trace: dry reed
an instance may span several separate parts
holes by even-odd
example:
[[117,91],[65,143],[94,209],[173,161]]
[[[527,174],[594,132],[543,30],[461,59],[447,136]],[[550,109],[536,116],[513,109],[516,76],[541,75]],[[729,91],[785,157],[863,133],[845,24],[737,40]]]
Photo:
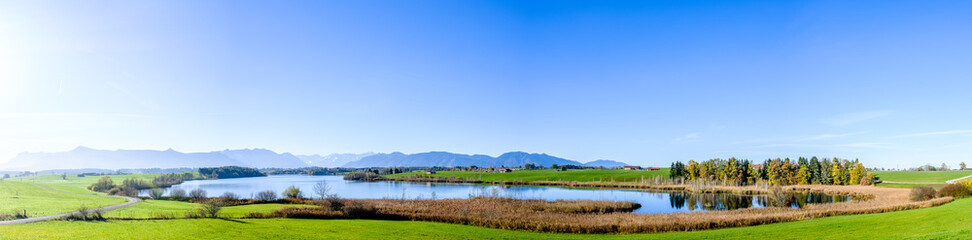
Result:
[[[641,233],[701,230],[745,226],[810,219],[830,216],[886,212],[935,206],[950,202],[953,198],[947,197],[915,202],[909,201],[909,189],[881,188],[865,186],[844,186],[811,185],[784,187],[788,191],[809,191],[853,196],[862,200],[827,204],[809,205],[803,208],[782,208],[774,207],[741,209],[728,211],[693,212],[662,214],[634,214],[629,212],[638,204],[627,202],[593,201],[551,201],[485,197],[466,199],[420,200],[386,199],[348,200],[373,212],[355,217],[348,216],[343,212],[322,208],[299,208],[287,209],[268,214],[250,216],[255,217],[353,218],[365,218],[398,220],[402,219],[462,224],[502,229],[566,233]],[[707,186],[694,191],[749,193],[768,193],[765,188],[752,186],[746,187],[729,187]],[[689,185],[655,186],[651,189],[682,190],[693,191]],[[586,186],[597,185],[597,183],[578,183]]]

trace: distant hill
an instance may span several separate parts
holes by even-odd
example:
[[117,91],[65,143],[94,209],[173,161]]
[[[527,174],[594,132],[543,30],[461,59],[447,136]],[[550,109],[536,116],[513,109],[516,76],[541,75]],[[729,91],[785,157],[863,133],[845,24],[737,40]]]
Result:
[[582,164],[585,166],[589,166],[594,167],[601,166],[609,168],[618,167],[628,166],[629,164],[621,162],[610,160],[597,160]]
[[370,153],[354,154],[341,154],[317,155],[295,155],[295,156],[309,165],[313,166],[326,167],[340,167],[349,162],[360,160],[362,158],[370,156],[376,153]]
[[445,167],[468,166],[475,166],[486,167],[493,166],[497,167],[502,166],[522,166],[526,164],[535,164],[549,167],[553,164],[564,165],[593,166],[601,166],[608,167],[623,166],[628,164],[619,162],[606,160],[601,160],[588,163],[582,163],[577,161],[565,159],[545,154],[541,154],[520,152],[511,152],[503,154],[497,157],[493,157],[486,155],[473,155],[459,154],[447,152],[431,152],[411,154],[405,154],[398,152],[387,154],[376,154],[361,158],[360,160],[349,162],[342,166],[352,168],[375,167],[422,167],[441,166]]
[[245,149],[190,153],[184,153],[169,149],[164,151],[152,150],[99,150],[80,146],[72,150],[64,152],[40,153],[21,153],[6,163],[0,163],[0,171],[31,171],[58,170],[58,174],[67,170],[88,170],[96,172],[107,172],[111,170],[128,169],[136,173],[146,169],[155,169],[159,170],[181,168],[194,169],[206,167],[236,166],[256,168],[299,168],[316,166],[323,167],[346,167],[353,168],[376,167],[416,167],[439,166],[449,167],[462,166],[521,166],[531,163],[548,167],[553,164],[566,165],[617,167],[628,164],[607,160],[600,160],[584,163],[543,154],[519,152],[509,152],[496,157],[485,155],[470,155],[445,152],[431,152],[412,154],[405,154],[398,152],[386,154],[380,153],[313,155],[295,155],[288,153],[278,153],[265,149]]
[[5,163],[0,164],[0,169],[8,171],[33,171],[53,169],[83,169],[87,168],[104,169],[132,169],[155,168],[191,168],[229,166],[238,166],[259,168],[272,167],[287,168],[310,167],[307,163],[288,153],[280,154],[264,149],[249,149],[196,153],[182,153],[171,149],[163,151],[151,150],[99,150],[83,147],[79,147],[66,152],[44,153],[22,153]]

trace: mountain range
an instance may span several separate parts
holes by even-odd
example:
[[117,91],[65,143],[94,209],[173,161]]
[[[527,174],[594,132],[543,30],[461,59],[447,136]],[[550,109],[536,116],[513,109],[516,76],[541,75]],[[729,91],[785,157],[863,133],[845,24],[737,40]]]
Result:
[[624,163],[607,160],[600,160],[584,163],[543,154],[519,152],[509,152],[496,157],[484,155],[470,155],[445,152],[433,152],[410,154],[396,152],[387,154],[379,153],[312,155],[296,155],[289,153],[278,153],[265,149],[245,149],[190,153],[183,153],[170,149],[162,151],[154,150],[99,150],[80,146],[72,150],[64,152],[42,153],[21,153],[6,163],[0,163],[0,171],[34,171],[58,169],[134,169],[157,168],[189,168],[231,166],[262,168],[342,167],[354,168],[371,167],[394,167],[405,166],[414,167],[445,166],[449,167],[462,166],[522,166],[530,163],[549,167],[553,164],[614,167],[627,165]]
[[362,158],[359,160],[350,162],[344,165],[344,167],[354,168],[369,167],[420,167],[443,166],[449,167],[464,166],[496,167],[505,166],[522,166],[526,164],[534,164],[549,167],[554,164],[565,165],[617,167],[627,165],[627,164],[620,162],[608,160],[599,160],[586,163],[561,158],[545,154],[541,154],[520,152],[511,152],[505,153],[497,157],[493,157],[486,155],[473,155],[459,154],[447,152],[433,152],[410,154],[405,154],[398,152],[387,154],[376,154]]

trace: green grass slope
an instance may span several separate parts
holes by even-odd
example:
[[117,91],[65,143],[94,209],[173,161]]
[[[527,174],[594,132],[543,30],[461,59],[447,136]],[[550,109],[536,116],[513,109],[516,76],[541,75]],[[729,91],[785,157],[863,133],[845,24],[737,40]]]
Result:
[[57,192],[42,188],[27,182],[5,180],[0,182],[0,213],[9,213],[19,210],[26,210],[29,216],[44,216],[75,211],[82,205],[89,207],[99,207],[124,203],[125,199],[110,197],[88,196]]
[[215,219],[194,219],[147,221],[74,222],[56,221],[22,225],[0,226],[0,239],[237,239],[475,239],[964,239],[972,234],[972,215],[968,215],[968,209],[972,209],[972,199],[963,199],[938,207],[878,214],[832,217],[804,221],[706,231],[651,234],[609,235],[550,234],[493,229],[453,224],[403,221],[355,220],[258,219],[227,220]]
[[[10,181],[19,181],[39,184],[56,190],[67,192],[85,194],[95,194],[104,195],[104,193],[96,192],[88,190],[87,187],[97,182],[102,176],[92,176],[78,177],[75,175],[67,175],[65,180],[61,175],[36,175],[34,176],[20,177],[11,179]],[[128,175],[112,175],[110,176],[115,184],[121,184],[124,179],[133,178],[141,179],[150,184],[154,178],[160,174],[130,174]]]
[[[187,212],[196,212],[201,206],[200,204],[176,201],[154,200],[146,200],[140,203],[124,208],[104,213],[104,217],[117,218],[151,218],[166,217],[183,218]],[[254,204],[250,205],[234,206],[224,207],[219,214],[224,217],[233,218],[238,218],[243,217],[252,212],[256,212],[267,213],[289,207],[310,206],[312,205],[284,204]]]
[[657,176],[668,176],[669,171],[666,167],[661,170],[655,171],[640,171],[608,169],[604,170],[592,169],[558,171],[553,169],[535,170],[523,170],[506,173],[495,173],[464,171],[440,171],[434,174],[425,174],[425,172],[413,172],[390,175],[385,177],[402,177],[416,175],[426,175],[434,177],[454,177],[472,180],[495,181],[612,181],[625,182],[638,181],[643,177],[647,178]]
[[875,176],[884,181],[902,182],[909,183],[945,183],[946,181],[972,175],[972,170],[967,170],[963,171],[875,171]]

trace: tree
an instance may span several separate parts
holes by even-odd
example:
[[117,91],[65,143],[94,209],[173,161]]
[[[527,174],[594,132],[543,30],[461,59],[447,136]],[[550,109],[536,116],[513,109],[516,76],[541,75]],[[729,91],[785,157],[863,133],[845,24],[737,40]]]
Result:
[[195,199],[197,200],[202,199],[207,197],[207,194],[205,190],[198,188],[191,191],[190,190],[189,196],[190,198]]
[[813,156],[810,160],[809,164],[809,168],[811,175],[811,183],[814,184],[822,184],[821,171],[821,165],[817,157]]
[[692,160],[691,159],[686,167],[686,169],[690,179],[695,180],[699,178],[699,165],[696,161]]
[[959,164],[960,170],[964,170],[968,169],[965,167],[967,167],[965,162],[962,162]]
[[799,169],[798,174],[800,180],[799,183],[803,185],[810,184],[812,180],[812,176],[810,172],[809,167],[805,165],[801,165]]
[[949,167],[944,163],[942,163],[941,168],[940,166],[939,171],[948,171],[949,169]]
[[284,190],[283,195],[288,198],[302,198],[303,194],[300,189],[294,185],[290,186]]
[[161,199],[165,191],[164,189],[160,188],[152,188],[150,192],[149,191],[149,196],[153,199]]
[[832,159],[831,170],[831,175],[832,183],[835,185],[842,185],[844,184],[843,171],[840,163],[837,158]]
[[820,182],[821,184],[828,185],[833,184],[831,170],[832,172],[832,165],[829,160],[824,159],[819,163],[821,163],[820,170],[821,170],[820,177]]
[[271,202],[277,200],[277,193],[272,190],[264,190],[266,191],[259,192],[257,195],[257,199],[263,201],[267,202]]
[[330,197],[332,193],[331,192],[331,188],[327,183],[325,180],[321,180],[314,185],[314,190],[317,195],[322,199]]
[[858,163],[857,162],[855,166],[850,172],[849,185],[856,185],[861,184],[861,180],[865,175],[866,170],[863,165],[864,164]]
[[105,192],[115,187],[115,185],[110,177],[111,176],[105,175],[100,178],[95,184],[91,185],[88,189],[93,191],[100,192]]

